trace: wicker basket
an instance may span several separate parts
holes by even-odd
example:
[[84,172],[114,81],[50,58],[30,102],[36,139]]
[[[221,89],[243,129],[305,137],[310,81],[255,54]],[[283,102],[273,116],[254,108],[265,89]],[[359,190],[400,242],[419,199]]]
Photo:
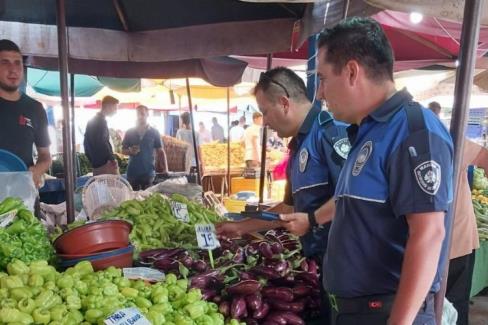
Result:
[[123,202],[132,199],[132,187],[125,179],[117,175],[99,175],[91,178],[84,186],[82,194],[82,204],[88,219],[95,220],[105,212],[120,205]]
[[189,174],[190,172],[190,146],[188,143],[184,142],[172,137],[168,136],[162,136],[163,145],[165,153],[166,162],[167,170],[168,173],[173,173],[175,172]]

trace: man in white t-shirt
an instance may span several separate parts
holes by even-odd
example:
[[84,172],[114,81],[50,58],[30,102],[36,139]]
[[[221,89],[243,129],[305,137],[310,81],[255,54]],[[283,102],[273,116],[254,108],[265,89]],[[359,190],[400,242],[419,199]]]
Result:
[[235,124],[231,127],[230,132],[230,140],[233,141],[241,142],[244,141],[244,133],[245,131],[242,125],[237,121],[235,121]]
[[244,133],[245,155],[246,167],[251,168],[260,166],[261,147],[260,143],[261,139],[263,119],[261,112],[254,112],[253,115],[253,124],[246,129]]

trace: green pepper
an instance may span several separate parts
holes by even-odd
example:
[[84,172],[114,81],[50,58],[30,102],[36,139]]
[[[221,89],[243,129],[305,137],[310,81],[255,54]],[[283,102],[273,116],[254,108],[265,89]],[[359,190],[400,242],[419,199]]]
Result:
[[90,309],[85,312],[85,318],[87,321],[92,323],[96,322],[99,318],[103,317],[103,312],[99,309]]
[[81,309],[81,300],[78,296],[74,295],[71,295],[66,297],[66,302],[68,309],[73,310],[77,310]]
[[153,297],[152,300],[155,304],[158,304],[168,302],[168,295],[163,293],[162,293]]
[[180,287],[176,285],[170,285],[168,288],[169,294],[169,298],[172,300],[177,300],[177,299],[185,294],[185,290],[184,290]]
[[67,320],[67,323],[79,324],[82,323],[84,318],[82,313],[80,311],[76,310],[72,310],[70,311],[69,311],[64,320]]
[[1,307],[16,308],[18,303],[15,299],[10,298],[6,298],[1,301],[0,304]]
[[207,304],[205,301],[197,301],[185,306],[184,310],[188,313],[190,317],[194,320],[203,315],[207,312],[208,309]]
[[103,291],[104,295],[108,296],[112,296],[117,294],[119,291],[118,292],[118,288],[115,284],[111,283],[108,283],[110,284],[106,284],[103,288]]
[[164,302],[166,303],[159,303],[154,305],[149,308],[149,311],[153,311],[157,312],[161,314],[165,314],[165,315],[173,311],[173,307],[172,306],[169,302]]
[[16,288],[10,289],[10,296],[17,301],[19,301],[23,299],[24,298],[30,298],[32,297],[32,293],[29,288],[25,287],[20,287]]
[[180,279],[179,281],[178,279],[176,284],[181,288],[185,290],[189,287],[188,286],[189,281],[186,279]]
[[74,284],[74,280],[73,280],[72,276],[64,274],[57,280],[57,286],[60,288],[72,288]]
[[222,314],[218,313],[211,313],[210,316],[212,317],[214,325],[224,325],[224,316]]
[[33,262],[28,266],[30,266],[31,274],[35,275],[44,276],[51,273],[56,273],[56,271],[53,267],[48,265],[46,261],[35,261],[37,262]]
[[148,320],[154,325],[163,325],[165,322],[166,321],[163,315],[154,311],[152,311],[150,310],[147,315]]
[[51,320],[57,321],[61,321],[63,318],[68,312],[68,311],[65,305],[57,305],[49,309],[50,310]]
[[38,308],[46,309],[50,309],[61,301],[60,297],[54,294],[55,293],[51,290],[47,290],[45,291],[40,293],[35,299],[35,303]]
[[43,288],[47,290],[56,290],[57,288],[56,284],[54,284],[56,283],[52,281],[48,281],[44,283]]
[[83,261],[78,263],[74,266],[74,268],[75,270],[79,272],[82,276],[88,274],[93,273],[94,271],[92,264],[88,261]]
[[23,201],[18,198],[8,197],[7,196],[0,204],[0,214],[2,214],[21,208],[23,205]]
[[117,283],[116,283],[119,289],[121,288],[130,287],[131,283],[130,280],[124,277],[120,277],[122,278],[116,279],[118,280]]
[[196,289],[194,288],[189,290],[185,297],[188,304],[202,300],[202,295],[200,289]]
[[4,299],[9,297],[9,290],[6,288],[1,288],[0,291],[0,299]]
[[165,284],[167,285],[176,284],[177,282],[177,278],[175,274],[171,273],[169,274],[167,274],[165,280]]
[[28,274],[30,270],[28,266],[23,262],[20,260],[16,259],[7,265],[7,272],[11,275],[15,275]]
[[18,302],[18,309],[22,312],[26,313],[31,314],[33,310],[34,310],[36,306],[34,300],[30,298],[24,298]]
[[28,285],[31,287],[42,287],[44,284],[44,279],[41,275],[37,274],[31,274],[29,278]]
[[0,321],[4,323],[21,322],[19,323],[29,324],[34,322],[32,318],[29,314],[24,313],[14,308],[7,308],[3,307],[0,311]]
[[139,290],[145,287],[146,286],[144,282],[145,281],[139,280],[135,281],[133,281],[132,286],[132,288]]
[[138,290],[133,288],[127,287],[126,287],[121,290],[121,294],[126,297],[129,297],[134,298],[138,296]]
[[74,285],[74,287],[80,295],[81,294],[86,294],[88,291],[88,286],[85,282],[81,281],[76,281]]
[[135,300],[136,305],[141,308],[148,308],[152,306],[152,305],[151,301],[145,298],[141,297],[136,297]]
[[2,288],[12,289],[15,288],[22,287],[24,286],[22,281],[20,277],[16,275],[9,275],[11,276],[4,277],[0,279],[0,284]]

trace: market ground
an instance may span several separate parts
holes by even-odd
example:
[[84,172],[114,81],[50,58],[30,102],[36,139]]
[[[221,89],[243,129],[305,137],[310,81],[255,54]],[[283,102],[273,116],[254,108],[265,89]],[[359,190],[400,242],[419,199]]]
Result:
[[470,325],[488,325],[488,293],[484,293],[484,295],[480,295],[472,298],[471,302],[470,311]]

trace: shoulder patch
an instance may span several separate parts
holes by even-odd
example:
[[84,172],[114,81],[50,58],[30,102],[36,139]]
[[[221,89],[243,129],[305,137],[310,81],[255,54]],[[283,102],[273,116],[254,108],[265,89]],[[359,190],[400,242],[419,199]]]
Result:
[[349,153],[351,148],[351,146],[348,138],[342,138],[340,139],[334,143],[334,149],[339,156],[344,159],[347,159]]
[[439,164],[433,160],[429,160],[421,163],[414,169],[415,178],[421,190],[430,195],[435,195],[440,187],[441,181],[441,168]]

